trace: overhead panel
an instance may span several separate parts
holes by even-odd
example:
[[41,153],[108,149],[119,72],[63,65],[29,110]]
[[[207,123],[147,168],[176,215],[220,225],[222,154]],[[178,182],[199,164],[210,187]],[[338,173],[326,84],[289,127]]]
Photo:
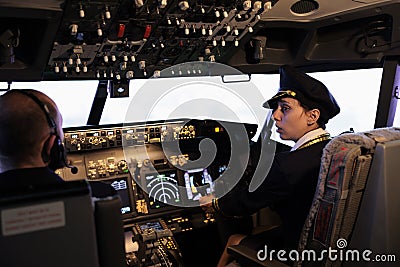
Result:
[[[400,0],[357,1],[345,0],[330,1],[312,0],[213,1],[201,0],[182,1],[160,0],[100,0],[94,1],[84,0],[56,1],[41,0],[33,4],[23,1],[0,1],[0,65],[2,81],[90,79],[113,80],[113,84],[127,84],[130,79],[159,77],[163,70],[183,63],[202,61],[226,64],[244,73],[263,73],[276,72],[281,64],[291,64],[309,70],[319,71],[382,66],[385,56],[396,56],[400,54],[400,17]],[[195,75],[207,73],[202,71],[191,73]],[[178,70],[173,76],[180,76]]]

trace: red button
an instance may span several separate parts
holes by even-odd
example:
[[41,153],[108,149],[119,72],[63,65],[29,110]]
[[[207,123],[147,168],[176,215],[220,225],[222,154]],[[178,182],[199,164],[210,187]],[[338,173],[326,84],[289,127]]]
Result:
[[146,25],[146,27],[145,32],[143,38],[146,39],[150,36],[151,32],[151,25]]
[[124,35],[125,29],[125,25],[123,24],[119,24],[118,35],[117,34],[118,38],[122,38]]

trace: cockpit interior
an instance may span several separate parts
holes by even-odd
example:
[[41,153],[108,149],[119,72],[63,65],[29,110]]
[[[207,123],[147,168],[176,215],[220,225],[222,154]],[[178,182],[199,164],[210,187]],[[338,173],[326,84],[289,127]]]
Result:
[[[124,236],[124,266],[177,266],[182,267],[215,266],[230,232],[250,228],[262,219],[256,216],[228,219],[203,212],[198,201],[200,197],[230,189],[237,185],[251,183],[242,175],[257,168],[262,142],[271,139],[274,153],[288,150],[293,144],[280,139],[276,131],[265,132],[265,126],[270,124],[271,110],[262,107],[263,102],[275,94],[279,86],[278,67],[289,64],[324,82],[341,104],[341,113],[326,126],[332,136],[400,125],[400,117],[396,111],[400,82],[400,0],[340,0],[332,1],[310,0],[216,1],[200,0],[179,1],[163,0],[60,0],[14,1],[0,0],[0,95],[9,90],[31,88],[46,93],[56,102],[63,117],[64,144],[69,166],[55,171],[63,180],[73,182],[82,180],[105,183],[115,189],[120,200],[119,212]],[[270,217],[263,227],[268,227],[275,218]],[[400,221],[397,214],[393,221]],[[387,251],[400,255],[398,251]],[[394,234],[400,237],[398,229]]]

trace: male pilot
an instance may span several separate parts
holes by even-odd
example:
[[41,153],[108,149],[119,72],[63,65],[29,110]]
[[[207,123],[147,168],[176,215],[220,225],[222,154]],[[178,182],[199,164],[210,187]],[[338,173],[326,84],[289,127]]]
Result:
[[[28,185],[34,185],[58,183],[64,181],[54,171],[59,168],[67,166],[67,161],[63,143],[64,136],[62,128],[62,117],[55,102],[46,95],[36,90],[29,89],[25,90],[10,90],[0,97],[0,195],[4,193],[20,187],[24,187]],[[92,196],[99,197],[104,197],[117,194],[111,186],[101,182],[96,182],[92,181],[90,184]],[[76,167],[68,166],[72,168],[71,171],[76,171]]]
[[30,185],[56,183],[64,181],[54,173],[55,169],[65,166],[65,160],[62,149],[63,130],[62,129],[62,117],[55,103],[47,96],[39,91],[31,90],[10,90],[0,97],[0,193],[25,185]]

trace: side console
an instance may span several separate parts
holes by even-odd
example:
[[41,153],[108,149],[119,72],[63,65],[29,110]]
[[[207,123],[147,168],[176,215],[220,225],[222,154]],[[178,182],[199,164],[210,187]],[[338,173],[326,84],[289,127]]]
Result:
[[134,224],[133,226],[126,229],[125,234],[126,259],[128,266],[135,266],[139,267],[144,266],[177,266],[175,267],[183,266],[182,256],[172,232],[167,225],[162,219],[156,219]]

